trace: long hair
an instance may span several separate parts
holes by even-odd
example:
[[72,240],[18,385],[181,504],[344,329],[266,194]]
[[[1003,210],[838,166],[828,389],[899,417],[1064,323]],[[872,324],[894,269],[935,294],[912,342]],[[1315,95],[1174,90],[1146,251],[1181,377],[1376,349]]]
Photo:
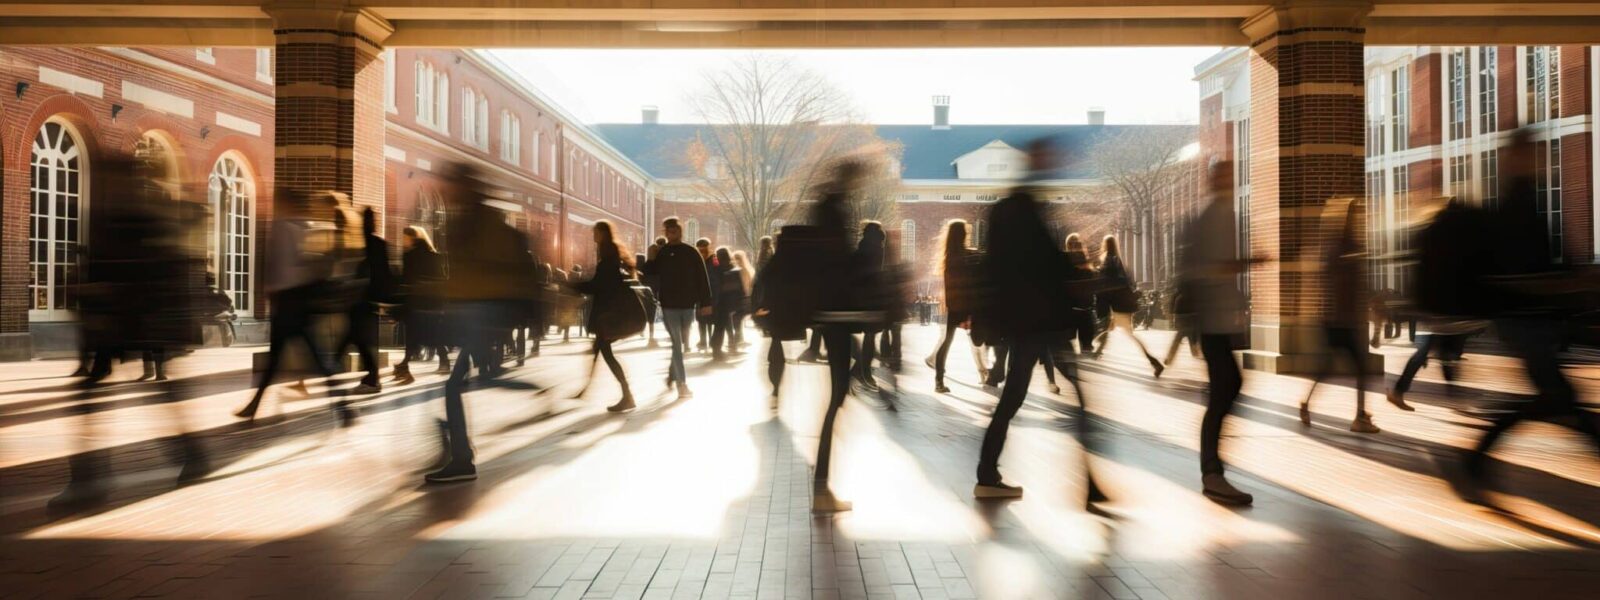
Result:
[[402,234],[415,238],[424,248],[431,252],[437,252],[437,248],[426,228],[413,225],[405,227]]
[[732,252],[731,258],[734,266],[740,269],[740,275],[746,295],[751,292],[755,271],[749,260],[747,255],[743,250]]
[[634,268],[633,260],[626,246],[619,240],[615,239],[613,226],[609,221],[603,219],[595,221],[594,230],[601,233],[601,240],[597,241],[597,259],[616,258],[628,272],[632,272]]
[[1116,238],[1112,235],[1108,235],[1103,239],[1102,246],[1101,258],[1100,262],[1103,264],[1107,259],[1114,257],[1120,258],[1120,254]]
[[968,225],[966,221],[959,219],[953,219],[946,224],[940,235],[941,243],[945,251],[935,259],[934,276],[944,277],[950,264],[959,263],[960,259],[972,250],[967,244],[968,236]]
[[1085,252],[1082,240],[1078,233],[1074,232],[1068,235],[1065,241],[1065,247],[1067,252]]

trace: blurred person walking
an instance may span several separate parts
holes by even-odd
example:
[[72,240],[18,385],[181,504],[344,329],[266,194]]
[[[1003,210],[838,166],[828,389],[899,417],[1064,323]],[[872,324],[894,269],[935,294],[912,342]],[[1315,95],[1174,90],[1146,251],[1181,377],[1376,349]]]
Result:
[[1425,365],[1430,354],[1438,357],[1451,395],[1467,339],[1485,330],[1490,323],[1482,318],[1492,315],[1492,310],[1487,304],[1494,293],[1484,288],[1484,275],[1493,261],[1492,245],[1479,243],[1491,234],[1486,211],[1471,207],[1459,199],[1453,198],[1443,204],[1416,236],[1414,245],[1417,255],[1416,276],[1413,307],[1420,315],[1421,329],[1416,347],[1397,380],[1387,392],[1387,400],[1404,411],[1415,410],[1404,399],[1415,376]]
[[692,393],[687,383],[684,362],[691,326],[698,314],[709,315],[713,308],[712,292],[704,260],[695,248],[683,242],[683,227],[678,217],[667,217],[662,226],[666,242],[643,267],[643,272],[656,278],[660,291],[658,296],[671,347],[671,356],[666,380],[669,386],[675,385],[680,399],[691,397]]
[[733,310],[730,314],[730,329],[734,351],[742,353],[742,348],[748,345],[744,337],[744,322],[750,312],[750,297],[752,293],[754,279],[756,272],[745,251],[734,251],[731,255],[731,259],[740,284],[739,295]]
[[[381,391],[380,368],[378,360],[378,313],[380,304],[393,302],[396,285],[389,263],[387,242],[376,234],[377,225],[374,211],[369,207],[360,214],[363,239],[363,257],[355,275],[357,280],[363,283],[362,293],[346,314],[347,325],[344,337],[333,349],[335,355],[342,354],[347,347],[354,344],[360,358],[360,365],[367,373],[351,393],[358,395],[374,394]],[[354,413],[347,411],[344,416],[353,419]]]
[[1096,300],[1103,310],[1109,310],[1109,325],[1096,339],[1097,345],[1093,351],[1093,357],[1099,358],[1108,343],[1110,334],[1115,330],[1123,331],[1132,339],[1151,366],[1154,378],[1160,378],[1165,366],[1153,356],[1135,333],[1133,327],[1133,314],[1139,309],[1134,282],[1121,260],[1118,241],[1114,236],[1107,235],[1103,240],[1101,249],[1102,253],[1099,271],[1100,289]]
[[1212,163],[1208,176],[1210,186],[1208,203],[1187,231],[1180,263],[1187,288],[1193,295],[1202,354],[1205,359],[1209,383],[1206,398],[1206,407],[1200,430],[1200,462],[1204,495],[1219,504],[1246,505],[1253,503],[1253,496],[1234,487],[1225,477],[1225,469],[1219,450],[1223,423],[1235,404],[1242,387],[1242,372],[1233,354],[1247,334],[1246,300],[1238,285],[1238,277],[1251,263],[1263,260],[1259,258],[1241,259],[1234,253],[1237,234],[1231,182],[1232,163],[1224,160]]
[[612,346],[613,342],[638,334],[645,326],[645,309],[630,283],[634,278],[634,265],[625,247],[615,238],[611,223],[603,219],[595,222],[593,230],[597,261],[592,279],[575,285],[576,290],[592,298],[587,330],[594,335],[593,356],[585,391],[597,373],[594,363],[603,359],[621,387],[621,399],[606,409],[611,412],[624,412],[634,410],[636,404],[622,366],[615,356]]
[[802,341],[806,339],[807,325],[812,317],[807,306],[795,300],[804,298],[815,290],[807,289],[808,277],[802,271],[807,266],[804,261],[796,259],[795,251],[789,249],[789,237],[779,235],[766,266],[757,272],[753,284],[751,307],[755,322],[770,337],[767,355],[767,374],[771,387],[771,403],[773,408],[777,408],[782,381],[786,368],[783,341]]
[[[978,268],[976,252],[968,245],[969,227],[965,220],[955,219],[947,223],[941,235],[940,245],[943,249],[935,264],[935,272],[943,281],[946,319],[942,338],[936,352],[925,361],[935,372],[935,392],[948,394],[951,390],[945,384],[946,367],[949,350],[958,329],[970,328],[976,305],[977,284],[974,271]],[[973,340],[972,347],[975,363],[982,364],[978,356],[982,351],[977,342]]]
[[441,295],[446,276],[443,261],[426,229],[416,226],[408,226],[401,232],[405,249],[402,259],[400,286],[403,301],[400,307],[400,319],[404,327],[405,349],[401,360],[393,369],[396,382],[404,386],[416,381],[410,370],[410,360],[420,356],[425,348],[431,348],[439,358],[439,371],[448,371],[450,366],[448,351],[442,342],[442,325],[444,304]]
[[747,297],[744,286],[743,275],[732,262],[732,253],[725,245],[717,248],[714,253],[715,265],[711,267],[714,295],[715,293],[711,343],[714,361],[719,362],[726,361],[727,353],[735,351],[732,330],[732,321],[741,304]]
[[714,333],[718,307],[717,296],[721,288],[722,272],[718,268],[714,251],[709,238],[701,238],[696,240],[694,245],[704,265],[712,295],[709,312],[702,312],[697,315],[696,321],[698,328],[697,349],[701,352],[707,352],[711,347],[711,340]]
[[661,292],[660,279],[658,275],[644,271],[645,266],[655,259],[661,249],[666,245],[667,241],[665,237],[658,237],[652,245],[648,247],[646,254],[641,257],[636,256],[636,264],[640,272],[640,277],[643,283],[650,288],[655,301],[651,311],[651,317],[647,327],[647,347],[652,348],[660,347],[656,336],[656,324],[659,320],[664,323],[664,312],[660,303]]
[[1360,251],[1356,230],[1358,214],[1353,201],[1346,199],[1334,199],[1327,205],[1324,227],[1333,234],[1325,252],[1323,271],[1326,281],[1324,294],[1330,304],[1323,328],[1326,347],[1311,386],[1299,407],[1299,418],[1304,425],[1311,425],[1310,403],[1318,384],[1332,373],[1334,356],[1341,353],[1349,358],[1355,377],[1356,411],[1350,426],[1352,432],[1373,434],[1381,432],[1366,410],[1365,397],[1368,355],[1363,346],[1366,323],[1366,291],[1365,254]]

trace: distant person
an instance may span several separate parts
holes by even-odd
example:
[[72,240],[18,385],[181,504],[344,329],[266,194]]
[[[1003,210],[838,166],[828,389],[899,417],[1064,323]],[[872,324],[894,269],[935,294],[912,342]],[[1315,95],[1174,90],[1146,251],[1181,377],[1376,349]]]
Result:
[[1099,275],[1102,284],[1096,300],[1110,313],[1110,326],[1097,338],[1098,346],[1093,350],[1096,357],[1103,353],[1109,339],[1109,334],[1114,330],[1122,330],[1133,340],[1152,368],[1154,377],[1159,378],[1164,370],[1164,365],[1153,356],[1134,332],[1133,325],[1133,314],[1139,309],[1133,277],[1128,272],[1121,259],[1117,239],[1109,235],[1103,239]]
[[853,260],[849,244],[849,217],[863,185],[866,167],[861,162],[846,160],[834,166],[832,175],[819,191],[820,198],[812,207],[811,222],[814,250],[809,263],[795,270],[802,276],[809,278],[816,298],[816,323],[826,347],[830,382],[829,401],[820,432],[813,487],[813,513],[828,513],[852,510],[852,504],[836,497],[829,486],[833,429],[850,387],[852,334],[862,331],[875,318],[862,313],[865,303],[861,285],[868,274]]
[[439,370],[447,372],[450,364],[448,352],[443,342],[442,326],[444,303],[441,295],[445,278],[444,259],[437,251],[427,230],[419,226],[407,226],[402,233],[405,250],[402,256],[401,287],[404,300],[400,308],[400,319],[404,329],[405,350],[401,360],[394,368],[394,376],[399,384],[406,385],[415,381],[410,369],[410,360],[420,356],[425,347],[433,349],[439,360]]
[[1327,287],[1325,294],[1329,305],[1323,328],[1327,349],[1321,356],[1321,363],[1299,408],[1299,417],[1304,425],[1311,425],[1310,402],[1318,384],[1332,372],[1334,354],[1341,353],[1348,357],[1355,374],[1356,413],[1351,422],[1350,430],[1359,433],[1375,434],[1380,432],[1366,409],[1365,397],[1368,355],[1363,347],[1366,301],[1365,255],[1360,251],[1357,235],[1358,216],[1353,203],[1347,200],[1330,201],[1326,227],[1334,233],[1325,253],[1323,269]]
[[[943,335],[937,350],[927,361],[935,371],[935,392],[948,394],[951,390],[945,385],[946,365],[949,350],[957,330],[970,327],[971,319],[976,308],[977,284],[974,271],[978,268],[975,251],[968,245],[968,224],[965,220],[955,219],[947,223],[941,236],[941,253],[935,264],[936,275],[943,280],[945,293],[944,297],[946,318]],[[981,351],[977,343],[973,342],[973,352],[976,356]]]
[[1163,363],[1169,366],[1175,360],[1181,344],[1187,340],[1192,357],[1200,358],[1199,338],[1192,292],[1188,291],[1184,282],[1180,282],[1169,299],[1174,333]]
[[678,217],[669,217],[663,221],[662,229],[666,242],[646,264],[643,269],[646,274],[655,277],[660,287],[659,301],[662,307],[663,319],[671,345],[671,357],[666,381],[669,387],[675,385],[680,400],[692,396],[686,377],[684,362],[691,326],[698,314],[709,314],[713,309],[712,291],[703,258],[693,247],[683,242],[683,227]]
[[697,349],[701,352],[708,352],[711,348],[711,340],[714,333],[718,306],[716,297],[721,287],[722,273],[718,266],[710,238],[701,238],[695,241],[695,248],[703,261],[712,293],[711,311],[697,314],[698,336]]
[[[354,345],[366,374],[351,393],[358,395],[373,394],[381,391],[380,368],[377,358],[378,348],[378,313],[380,304],[392,302],[397,288],[389,263],[387,242],[377,235],[377,219],[374,211],[369,207],[360,214],[363,239],[363,256],[356,274],[357,280],[364,282],[361,295],[347,313],[347,324],[345,336],[334,348],[335,354],[342,354],[347,347]],[[353,417],[353,412],[346,412],[347,416]]]
[[715,300],[711,345],[713,353],[713,361],[720,362],[726,360],[726,355],[735,350],[732,329],[732,320],[747,296],[744,290],[743,275],[733,263],[731,251],[725,246],[721,246],[714,251],[715,261],[714,272],[710,279],[716,283],[714,288]]
[[758,272],[767,268],[775,253],[775,242],[773,236],[763,236],[758,243],[758,249],[755,261],[755,267]]
[[774,245],[774,250],[765,267],[758,271],[753,282],[752,311],[757,326],[763,329],[770,339],[767,356],[767,373],[771,389],[771,403],[773,408],[777,408],[783,377],[786,369],[783,342],[805,340],[806,328],[812,316],[808,307],[795,301],[808,295],[808,278],[803,271],[807,264],[796,257],[796,251],[787,249],[789,236],[780,235]]
[[756,271],[745,252],[741,250],[731,253],[730,257],[734,266],[734,272],[738,272],[739,295],[735,301],[734,309],[730,314],[730,330],[735,350],[740,352],[747,344],[744,337],[744,322],[750,312],[750,297],[752,293],[753,283]]
[[853,373],[860,385],[870,391],[879,391],[872,365],[877,358],[877,338],[884,328],[887,317],[885,313],[888,307],[884,290],[884,276],[886,235],[881,223],[867,220],[863,225],[855,252],[851,255],[848,269],[839,274],[849,273],[852,278],[858,311],[874,313],[875,317],[862,319],[859,324],[863,334],[863,339]]
[[[636,334],[644,329],[645,309],[627,281],[633,278],[634,265],[627,257],[627,250],[614,236],[611,222],[601,219],[594,224],[593,231],[597,261],[592,279],[574,286],[592,299],[587,330],[594,335],[594,361],[603,360],[619,383],[622,393],[619,401],[607,407],[608,412],[624,412],[633,410],[636,406],[624,369],[615,356],[612,346],[613,342]],[[590,382],[597,371],[591,361]]]
[[641,258],[636,255],[636,264],[640,271],[641,282],[650,289],[655,302],[647,328],[647,347],[652,348],[660,347],[656,335],[656,323],[663,320],[664,316],[660,305],[661,289],[658,275],[644,271],[644,267],[654,260],[660,251],[667,243],[666,237],[658,237],[647,249],[646,254]]

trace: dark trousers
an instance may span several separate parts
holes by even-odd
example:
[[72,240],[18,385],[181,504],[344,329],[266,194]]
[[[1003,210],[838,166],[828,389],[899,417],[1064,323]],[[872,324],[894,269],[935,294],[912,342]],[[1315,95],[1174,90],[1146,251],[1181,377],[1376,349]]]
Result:
[[1417,346],[1394,385],[1394,391],[1402,395],[1408,391],[1417,372],[1426,365],[1429,354],[1433,353],[1439,357],[1445,378],[1449,383],[1457,380],[1457,362],[1463,354],[1467,335],[1463,334],[1442,334],[1434,333],[1421,336]]
[[[1010,422],[1021,407],[1026,396],[1034,366],[1045,353],[1046,345],[1042,339],[1016,336],[1008,340],[1007,344],[996,348],[1009,347],[1004,384],[995,410],[982,442],[977,474],[979,484],[995,484],[1001,481],[998,462],[1006,440]],[[996,369],[1000,368],[997,362]]]
[[1010,352],[1010,340],[1001,340],[990,345],[994,353],[994,361],[988,379],[984,382],[989,385],[999,385],[1005,381],[1009,366],[1008,363],[1008,356]]
[[774,337],[769,340],[769,346],[767,356],[767,374],[775,395],[779,391],[786,366],[786,360],[781,340]]
[[502,331],[499,327],[505,313],[503,305],[489,301],[463,302],[451,308],[448,323],[460,344],[460,352],[445,386],[446,431],[451,464],[473,464],[474,452],[470,442],[463,399],[472,365],[476,361],[481,369],[500,358],[494,351],[495,341]]
[[347,314],[347,327],[344,337],[334,350],[335,356],[342,354],[350,345],[354,345],[358,353],[361,367],[368,373],[361,379],[361,384],[378,385],[380,376],[377,355],[378,315],[374,305],[360,300]]
[[814,480],[814,490],[819,491],[826,490],[831,460],[831,445],[836,417],[845,400],[850,386],[852,333],[833,325],[820,330],[827,347],[830,382],[830,399],[819,436],[819,442]]
[[1242,388],[1242,375],[1233,355],[1232,335],[1224,334],[1202,334],[1200,338],[1202,354],[1206,361],[1209,382],[1206,407],[1201,426],[1200,454],[1202,474],[1222,474],[1224,466],[1219,454],[1219,445],[1223,421],[1231,411]]
[[1537,392],[1533,399],[1523,402],[1512,411],[1496,419],[1485,433],[1468,459],[1469,468],[1479,470],[1490,451],[1504,433],[1524,420],[1562,416],[1576,416],[1576,429],[1587,436],[1600,448],[1600,429],[1597,425],[1595,416],[1577,405],[1576,392],[1561,370],[1556,355],[1562,342],[1562,322],[1548,319],[1504,319],[1496,322],[1497,333],[1520,359]]
[[322,352],[318,348],[314,333],[311,329],[312,322],[308,304],[313,290],[309,285],[273,293],[271,299],[273,310],[269,340],[269,354],[266,366],[262,373],[257,390],[246,411],[253,412],[260,403],[267,389],[273,382],[282,364],[283,356],[289,343],[296,338],[303,339],[306,345],[310,361],[318,373],[326,377],[332,377],[333,371],[324,361]]
[[813,355],[817,354],[822,350],[823,334],[821,328],[812,328],[811,331],[807,352]]
[[[625,397],[631,397],[631,390],[622,366],[614,354],[611,341],[601,339],[597,336],[594,343],[594,350],[595,360],[603,360],[618,382]],[[592,382],[595,372],[593,363],[591,363],[591,370],[590,381]]]
[[731,350],[733,345],[731,330],[731,312],[723,309],[719,309],[714,312],[713,317],[711,341],[711,348],[713,352],[720,355],[726,350]]
[[935,367],[936,383],[942,383],[946,372],[946,364],[950,347],[952,345],[955,332],[959,329],[959,324],[951,322],[945,324],[945,331],[935,356]]
[[714,321],[701,319],[697,321],[699,333],[697,347],[702,350],[706,349],[710,345],[710,341],[713,333]]
[[1354,328],[1338,327],[1324,327],[1327,350],[1321,357],[1321,364],[1313,380],[1312,389],[1331,374],[1336,356],[1342,354],[1348,357],[1353,366],[1355,375],[1355,386],[1358,414],[1365,413],[1365,384],[1367,377],[1366,352],[1362,345],[1361,332]]

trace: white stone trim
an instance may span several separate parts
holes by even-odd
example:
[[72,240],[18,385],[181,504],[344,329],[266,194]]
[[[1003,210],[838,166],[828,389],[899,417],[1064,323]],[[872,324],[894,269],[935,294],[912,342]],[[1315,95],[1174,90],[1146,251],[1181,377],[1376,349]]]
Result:
[[221,79],[212,75],[132,49],[112,47],[100,47],[99,51],[124,59],[188,78],[219,89],[225,93],[244,97],[269,106],[276,104],[274,97]]
[[416,167],[426,171],[431,171],[431,161],[421,158],[417,158],[415,161],[415,165]]
[[127,101],[139,103],[149,109],[187,118],[193,118],[194,104],[192,100],[164,92],[129,81],[123,79],[121,87],[121,97]]
[[384,145],[384,156],[388,159],[404,163],[407,157],[407,153],[402,149],[387,145]]
[[72,93],[99,98],[103,97],[103,84],[94,80],[40,65],[38,77],[40,83],[57,87]]
[[260,137],[262,130],[262,124],[217,110],[215,117],[215,123],[220,126],[257,137]]

